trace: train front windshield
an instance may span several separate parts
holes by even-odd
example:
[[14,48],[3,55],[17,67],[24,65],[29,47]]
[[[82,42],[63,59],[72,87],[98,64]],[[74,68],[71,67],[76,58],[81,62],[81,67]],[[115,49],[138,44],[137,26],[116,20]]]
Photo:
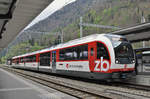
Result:
[[115,63],[120,64],[131,64],[135,62],[134,56],[134,52],[132,47],[128,40],[125,38],[121,36],[115,35],[108,35],[107,38],[108,36],[110,40],[111,39],[114,49],[115,57]]
[[123,42],[121,44],[114,48],[115,54],[116,63],[125,64],[135,63],[134,62],[134,55],[133,50],[130,44],[131,43],[127,43]]

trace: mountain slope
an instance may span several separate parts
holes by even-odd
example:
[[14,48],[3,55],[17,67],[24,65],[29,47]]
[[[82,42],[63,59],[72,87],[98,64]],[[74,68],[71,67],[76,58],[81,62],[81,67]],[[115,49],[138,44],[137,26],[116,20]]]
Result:
[[80,15],[85,15],[83,14],[87,13],[88,9],[87,10],[89,4],[90,5],[92,2],[92,0],[78,0],[75,2],[70,4],[59,10],[52,15],[47,18],[46,19],[41,21],[30,28],[30,30],[41,31],[51,31],[55,29],[60,27],[64,27],[73,22],[77,20]]

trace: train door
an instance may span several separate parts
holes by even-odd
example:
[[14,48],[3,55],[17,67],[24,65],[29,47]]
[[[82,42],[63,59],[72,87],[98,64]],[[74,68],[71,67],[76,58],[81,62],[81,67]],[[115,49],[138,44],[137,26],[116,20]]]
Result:
[[52,51],[52,72],[55,73],[56,73],[56,51]]
[[40,54],[40,66],[45,66],[50,67],[50,52],[48,52]]
[[96,44],[95,43],[91,43],[91,45],[90,43],[88,48],[89,52],[89,65],[91,72],[93,72],[95,64],[95,58],[96,52],[95,54],[96,50]]

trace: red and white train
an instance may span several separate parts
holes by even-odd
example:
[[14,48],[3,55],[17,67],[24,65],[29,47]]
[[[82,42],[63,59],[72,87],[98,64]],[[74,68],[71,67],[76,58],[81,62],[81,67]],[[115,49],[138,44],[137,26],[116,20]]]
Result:
[[128,40],[124,37],[119,35],[107,34],[96,34],[74,40],[45,49],[30,53],[13,57],[12,60],[12,67],[19,68],[29,69],[54,73],[65,75],[80,77],[95,79],[107,80],[108,79],[128,77],[132,75],[134,70],[135,64],[135,57],[134,52],[131,45]]

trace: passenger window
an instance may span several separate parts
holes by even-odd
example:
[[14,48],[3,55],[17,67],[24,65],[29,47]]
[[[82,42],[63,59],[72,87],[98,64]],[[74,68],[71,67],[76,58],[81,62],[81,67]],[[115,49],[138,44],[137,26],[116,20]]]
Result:
[[74,53],[73,48],[69,48],[67,49],[66,50],[66,54],[65,52],[66,60],[74,60],[74,56],[73,51]]
[[31,55],[33,56],[28,56],[23,59],[24,62],[36,62],[36,55]]
[[16,59],[16,64],[19,64],[19,58]]
[[21,59],[21,63],[23,63],[23,56]]
[[59,51],[59,60],[83,60],[88,59],[88,45],[83,45],[79,46],[70,48],[62,49]]
[[59,55],[59,60],[64,60],[65,58],[65,50],[60,50]]
[[52,53],[49,52],[44,53],[40,54],[40,66],[50,66],[50,54]]

